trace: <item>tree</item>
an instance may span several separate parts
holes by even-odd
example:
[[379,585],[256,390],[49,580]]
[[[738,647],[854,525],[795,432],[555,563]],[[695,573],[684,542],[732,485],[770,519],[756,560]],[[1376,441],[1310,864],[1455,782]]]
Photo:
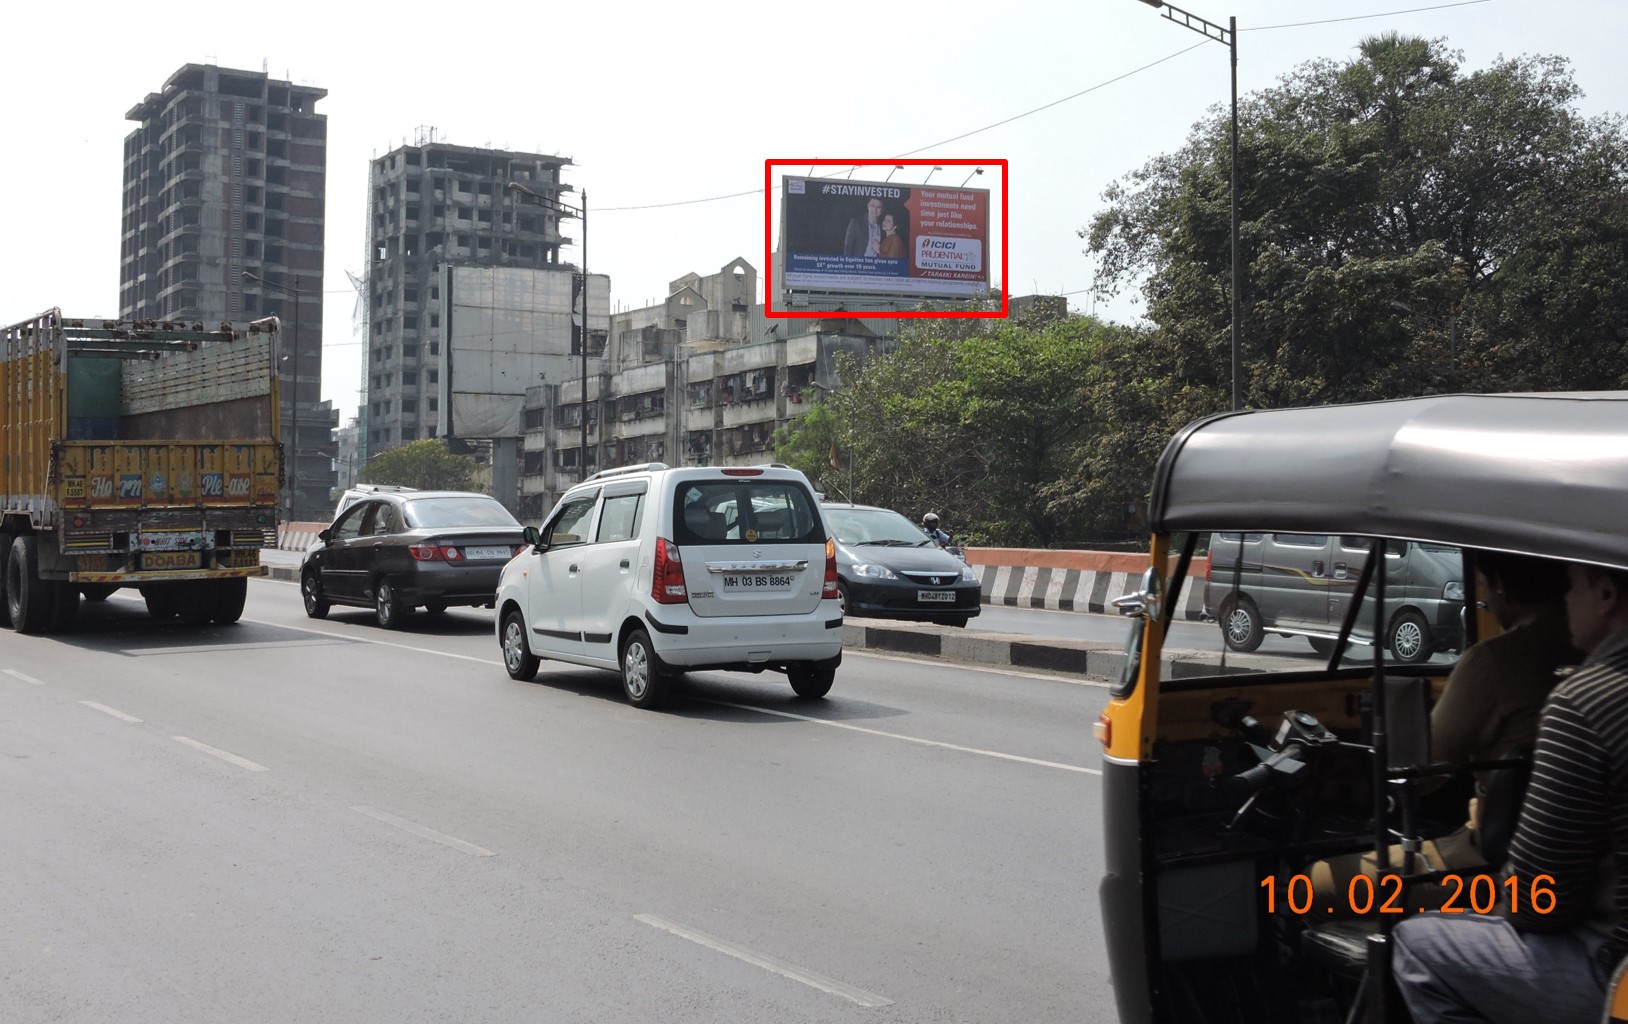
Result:
[[[1520,56],[1472,73],[1441,42],[1389,35],[1366,39],[1350,62],[1312,61],[1240,104],[1240,185],[1244,381],[1245,405],[1282,406],[1387,398],[1453,389],[1620,387],[1628,383],[1628,152],[1619,118],[1585,119],[1574,110],[1577,89],[1562,58]],[[1219,112],[1196,126],[1182,151],[1157,158],[1108,189],[1109,207],[1081,232],[1100,261],[1099,285],[1109,294],[1142,280],[1150,318],[1162,335],[1171,393],[1214,393],[1218,410],[1230,385],[1228,125]]]
[[392,484],[430,490],[470,490],[479,466],[473,458],[452,453],[444,440],[431,438],[411,442],[370,458],[360,475],[362,482]]

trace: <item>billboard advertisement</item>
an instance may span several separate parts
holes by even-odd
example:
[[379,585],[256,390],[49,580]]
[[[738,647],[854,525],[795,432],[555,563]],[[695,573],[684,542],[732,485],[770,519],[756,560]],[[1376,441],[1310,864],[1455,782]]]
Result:
[[[541,383],[557,383],[580,378],[582,298],[576,273],[569,269],[448,266],[443,267],[441,310],[445,336],[437,369],[441,435],[471,438],[519,437],[523,434],[522,410],[526,388]],[[609,277],[589,274],[588,307],[589,353],[602,352],[602,340],[609,330]],[[597,369],[601,358],[591,360]]]
[[989,291],[990,197],[989,190],[938,186],[783,176],[781,247],[785,288],[890,295],[908,299],[969,298]]

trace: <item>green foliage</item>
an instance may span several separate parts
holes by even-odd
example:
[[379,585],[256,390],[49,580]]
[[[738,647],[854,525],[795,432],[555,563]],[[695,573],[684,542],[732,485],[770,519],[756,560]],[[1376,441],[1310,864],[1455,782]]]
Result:
[[[1457,389],[1616,387],[1628,386],[1628,152],[1619,118],[1586,120],[1572,109],[1577,90],[1561,58],[1521,56],[1472,73],[1440,42],[1390,35],[1366,40],[1350,62],[1309,61],[1276,86],[1241,101],[1239,160],[1245,405],[1264,407],[1378,399]],[[1099,283],[1108,293],[1143,280],[1150,318],[1174,345],[1178,379],[1225,396],[1230,386],[1229,122],[1220,115],[1197,126],[1182,151],[1157,158],[1109,189],[1109,206],[1083,234],[1100,260]]]
[[429,490],[471,490],[479,466],[473,458],[452,453],[443,439],[422,439],[389,450],[369,459],[360,476],[361,482],[393,484]]

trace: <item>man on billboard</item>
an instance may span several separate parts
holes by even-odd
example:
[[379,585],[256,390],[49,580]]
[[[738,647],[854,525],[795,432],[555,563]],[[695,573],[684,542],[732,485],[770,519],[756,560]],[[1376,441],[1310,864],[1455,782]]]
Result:
[[882,239],[881,219],[883,204],[881,199],[873,197],[867,201],[864,217],[855,216],[848,223],[845,236],[843,254],[847,256],[858,256],[877,257]]

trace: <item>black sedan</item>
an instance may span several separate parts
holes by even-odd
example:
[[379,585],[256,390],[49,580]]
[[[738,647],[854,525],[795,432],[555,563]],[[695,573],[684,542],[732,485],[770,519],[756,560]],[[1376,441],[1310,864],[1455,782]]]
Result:
[[380,494],[347,508],[305,553],[299,578],[306,611],[311,618],[324,618],[334,603],[373,608],[380,627],[397,629],[406,615],[420,605],[433,614],[455,605],[492,607],[501,568],[524,547],[522,526],[499,502],[487,495],[464,492],[415,491]]
[[938,546],[911,521],[895,511],[871,506],[827,503],[821,506],[824,517],[835,535],[839,590],[846,615],[924,621],[963,627],[981,611],[980,582],[964,561]]

